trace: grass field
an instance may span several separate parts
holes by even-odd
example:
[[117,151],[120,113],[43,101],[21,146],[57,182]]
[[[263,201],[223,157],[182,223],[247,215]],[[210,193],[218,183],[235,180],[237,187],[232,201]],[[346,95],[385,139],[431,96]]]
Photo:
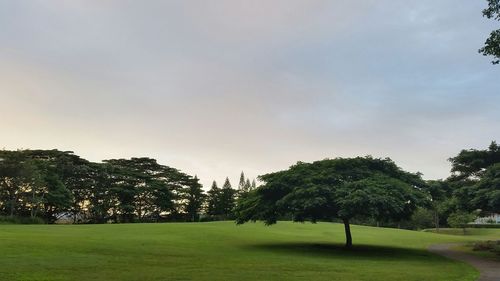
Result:
[[[427,253],[426,246],[435,243],[468,241],[483,238],[481,233],[468,236],[448,235],[390,229],[352,226],[355,248],[350,251],[342,249],[344,234],[342,225],[329,223],[301,224],[282,222],[268,228],[259,223],[237,226],[231,222],[215,222],[211,223],[134,224],[98,225],[0,225],[0,280],[142,280],[341,280],[345,281],[358,280],[382,281],[391,280],[434,280],[473,281],[478,273],[471,266]],[[500,237],[500,230],[489,230],[488,236]]]

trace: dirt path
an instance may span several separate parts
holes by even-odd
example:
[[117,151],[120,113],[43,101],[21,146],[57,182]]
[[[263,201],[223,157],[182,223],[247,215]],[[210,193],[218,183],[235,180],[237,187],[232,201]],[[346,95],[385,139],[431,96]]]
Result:
[[470,264],[480,271],[480,277],[476,281],[500,281],[500,262],[489,260],[476,256],[462,252],[450,249],[458,244],[437,244],[429,247],[429,251],[453,259],[463,261]]

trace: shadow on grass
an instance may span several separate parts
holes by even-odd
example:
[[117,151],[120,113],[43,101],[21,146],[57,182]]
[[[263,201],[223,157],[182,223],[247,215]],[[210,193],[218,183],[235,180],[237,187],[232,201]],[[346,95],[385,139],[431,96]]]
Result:
[[337,258],[357,260],[382,260],[386,261],[403,260],[436,260],[442,258],[429,252],[425,249],[417,249],[368,245],[355,245],[350,249],[345,248],[343,244],[325,243],[299,243],[290,242],[286,243],[272,243],[248,245],[244,247],[249,249],[294,255],[325,258]]

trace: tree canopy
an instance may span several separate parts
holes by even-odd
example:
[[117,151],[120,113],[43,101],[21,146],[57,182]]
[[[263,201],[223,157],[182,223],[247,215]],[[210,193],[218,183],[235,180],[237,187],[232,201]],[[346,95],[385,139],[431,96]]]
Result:
[[347,247],[352,246],[349,221],[354,218],[367,217],[383,220],[391,219],[398,221],[410,217],[415,209],[426,201],[427,197],[422,188],[426,185],[419,175],[403,171],[390,159],[380,159],[369,157],[358,157],[356,158],[343,158],[329,159],[308,163],[300,162],[286,170],[261,176],[260,180],[265,183],[240,200],[236,210],[237,218],[237,223],[241,224],[249,221],[263,220],[267,225],[276,223],[278,219],[289,216],[296,222],[341,219],[345,226]]
[[471,211],[480,210],[484,213],[496,213],[500,212],[500,148],[494,140],[487,149],[481,150],[472,149],[468,150],[463,150],[456,156],[450,159],[452,166],[452,176],[448,179],[455,189],[454,195],[458,203],[459,209]]
[[[492,62],[494,64],[500,63],[500,29],[491,31],[490,35],[486,40],[483,47],[478,51],[485,56],[491,56],[494,58]],[[493,19],[499,21],[500,21],[500,0],[488,0],[488,7],[483,10],[483,15],[489,19]]]
[[149,158],[114,159],[106,160],[101,163],[92,163],[68,151],[48,150],[24,150],[14,151],[0,150],[0,215],[12,217],[42,217],[47,223],[52,223],[62,216],[72,217],[73,222],[100,223],[109,222],[161,221],[167,218],[178,220],[197,220],[201,211],[204,198],[202,187],[198,180],[174,168],[159,164],[155,159]]

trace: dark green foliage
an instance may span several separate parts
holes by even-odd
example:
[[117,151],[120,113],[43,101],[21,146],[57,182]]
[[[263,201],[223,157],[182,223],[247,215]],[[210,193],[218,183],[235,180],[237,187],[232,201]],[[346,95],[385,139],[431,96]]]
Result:
[[417,208],[417,209],[413,214],[411,217],[412,228],[417,229],[423,229],[430,228],[435,224],[435,220],[434,213],[432,210],[424,208]]
[[245,176],[243,172],[241,172],[240,178],[237,191],[237,196],[239,197],[243,196],[248,192],[250,191],[252,187],[249,179],[247,178],[245,178]]
[[31,218],[33,217],[18,217],[4,216],[0,216],[0,225],[3,224],[43,224],[46,222],[41,218],[37,217]]
[[500,212],[500,163],[497,163],[488,168],[485,172],[483,176],[475,185],[469,186],[464,187],[464,191],[468,194],[472,194],[470,205],[478,208],[487,213],[495,213]]
[[[500,63],[500,29],[496,29],[498,30],[493,30],[490,34],[490,36],[486,39],[485,44],[479,51],[481,53],[485,56],[491,56],[494,58],[492,62],[494,64]],[[488,8],[483,10],[483,16],[487,17],[487,18],[496,20],[500,20],[500,0],[488,0]]]
[[457,211],[449,215],[447,220],[449,225],[454,228],[461,228],[463,229],[463,233],[466,234],[466,230],[467,224],[474,221],[474,220],[477,216],[476,214],[463,211]]
[[435,228],[437,232],[439,232],[440,226],[446,224],[446,219],[449,215],[451,213],[456,210],[456,202],[452,198],[453,189],[448,181],[438,180],[431,180],[426,182],[425,191],[429,194],[430,198],[429,206],[426,208],[433,213],[433,223]]
[[455,157],[451,158],[453,175],[448,180],[455,189],[454,197],[460,210],[473,211],[478,209],[487,214],[500,212],[500,148],[494,140],[486,150],[463,150]]
[[[227,177],[222,188],[218,188],[216,181],[214,181],[211,188],[208,192],[207,197],[207,215],[209,215],[211,220],[219,220],[234,219],[234,210],[236,203],[236,196],[239,192],[232,187]],[[244,195],[240,195],[240,197]]]
[[245,176],[243,170],[240,175],[240,177],[238,187],[238,192],[240,192],[244,191],[245,187]]
[[202,186],[199,182],[199,180],[196,176],[192,179],[188,179],[187,183],[187,187],[183,188],[183,196],[185,200],[185,212],[188,216],[188,220],[193,221],[198,221],[201,210],[205,199],[205,195],[203,191]]
[[252,187],[249,179],[246,179],[245,186],[244,184],[244,189],[246,192],[250,191]]
[[225,182],[221,190],[220,195],[220,202],[219,200],[220,208],[221,212],[224,219],[228,219],[233,218],[234,210],[236,203],[236,198],[237,190],[233,189],[230,183],[228,178],[226,178]]
[[117,159],[106,160],[102,163],[92,163],[72,153],[55,150],[36,150],[8,151],[2,150],[0,154],[0,214],[12,217],[40,217],[50,224],[62,217],[73,222],[98,223],[113,222],[158,221],[170,218],[178,220],[197,220],[201,209],[204,196],[201,185],[197,178],[193,178],[173,168],[158,164],[155,159],[145,158]]
[[492,141],[487,150],[475,150],[477,149],[462,150],[458,155],[454,157],[449,159],[452,165],[451,171],[453,175],[450,179],[452,181],[467,180],[471,181],[479,179],[485,173],[486,169],[496,163],[500,163],[500,148],[495,141]]
[[500,229],[500,224],[478,224],[474,223],[476,224],[471,224],[466,227],[471,228],[479,228],[496,229]]
[[207,193],[207,214],[211,216],[217,216],[221,214],[222,214],[222,210],[221,210],[219,202],[220,202],[221,191],[218,187],[216,181],[213,181],[211,188]]
[[377,159],[369,157],[359,157],[355,158],[344,158],[330,159],[308,163],[300,162],[286,170],[261,176],[260,178],[265,184],[253,191],[246,197],[239,201],[237,209],[237,222],[241,224],[247,221],[263,220],[268,224],[274,224],[280,216],[289,215],[296,221],[311,221],[341,219],[345,224],[347,240],[346,245],[351,246],[349,226],[349,220],[361,217],[379,220],[388,220],[399,221],[409,218],[418,205],[424,204],[427,197],[421,189],[426,185],[419,174],[413,174],[403,171],[389,159]]

